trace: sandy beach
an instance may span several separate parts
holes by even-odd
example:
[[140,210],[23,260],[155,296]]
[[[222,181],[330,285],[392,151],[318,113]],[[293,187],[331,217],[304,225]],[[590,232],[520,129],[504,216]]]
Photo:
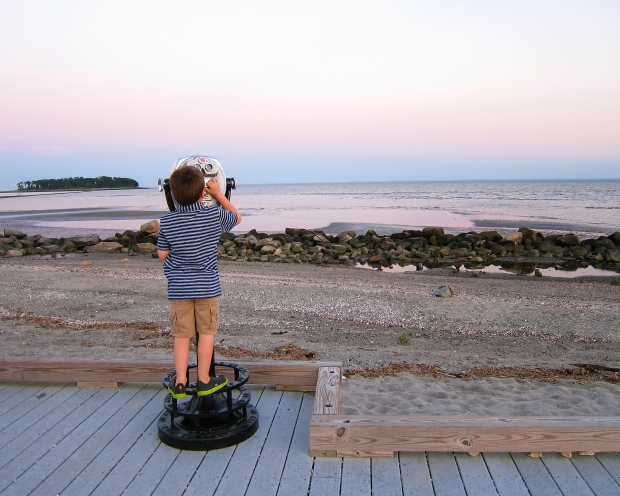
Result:
[[[455,273],[446,269],[399,273],[389,273],[345,266],[222,262],[220,268],[223,290],[221,322],[216,344],[219,357],[338,360],[344,362],[343,407],[347,413],[507,414],[516,411],[537,414],[620,415],[618,373],[607,371],[605,377],[588,375],[536,381],[536,369],[564,370],[574,364],[594,364],[612,369],[620,366],[620,286],[610,284],[615,277],[566,279],[522,277],[514,275]],[[52,256],[0,259],[0,339],[3,356],[15,357],[121,359],[171,358],[165,281],[160,261],[147,255],[101,254],[70,254],[56,258]],[[421,364],[440,371],[432,376],[411,370],[393,377],[363,378],[359,373],[396,363]],[[469,370],[520,370],[518,376],[466,378]],[[432,293],[444,284],[453,289],[453,297],[437,298]]]

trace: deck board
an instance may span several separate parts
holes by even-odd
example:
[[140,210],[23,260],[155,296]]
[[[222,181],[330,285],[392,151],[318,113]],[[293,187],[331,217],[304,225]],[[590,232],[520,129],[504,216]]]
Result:
[[548,452],[541,458],[531,458],[522,453],[487,453],[474,457],[464,453],[397,453],[394,458],[312,458],[309,454],[309,429],[314,397],[309,393],[275,391],[270,387],[251,386],[252,402],[259,409],[259,432],[238,446],[207,452],[181,451],[162,444],[157,437],[157,422],[165,393],[159,384],[129,384],[119,389],[79,389],[71,385],[0,383],[0,390],[11,391],[28,405],[15,402],[4,408],[5,422],[17,430],[0,449],[0,495],[54,494],[135,495],[156,494],[194,496],[253,494],[285,496],[303,494],[327,496],[336,495],[480,495],[519,496],[529,494],[560,495],[620,495],[620,454],[600,453],[593,457],[575,455],[570,459]]
[[411,452],[399,453],[400,465],[404,496],[434,496],[433,486],[425,453],[421,452],[413,453]]

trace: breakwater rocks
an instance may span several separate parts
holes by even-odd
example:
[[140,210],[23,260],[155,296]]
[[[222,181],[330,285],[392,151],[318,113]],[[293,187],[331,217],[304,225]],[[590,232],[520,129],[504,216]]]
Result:
[[[528,263],[534,266],[563,265],[577,267],[591,266],[614,271],[620,270],[620,232],[594,239],[581,240],[574,234],[544,236],[540,233],[525,227],[503,238],[497,231],[471,232],[454,235],[445,233],[442,227],[431,226],[420,230],[407,230],[387,236],[380,236],[372,230],[360,235],[352,231],[346,231],[334,236],[322,232],[288,227],[284,233],[270,234],[251,231],[245,234],[223,233],[218,246],[218,254],[221,259],[243,262],[264,261],[284,263],[345,264],[360,263],[380,267],[416,265],[418,269],[425,267],[464,267],[479,268],[492,264]],[[17,256],[81,251],[89,253],[98,252],[155,253],[159,222],[152,221],[141,226],[139,231],[127,231],[103,240],[96,235],[74,238],[52,239],[6,230],[0,241],[0,256]]]

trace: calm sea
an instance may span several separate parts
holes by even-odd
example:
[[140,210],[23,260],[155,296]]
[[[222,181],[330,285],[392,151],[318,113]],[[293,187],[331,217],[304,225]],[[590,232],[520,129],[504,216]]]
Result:
[[[354,183],[279,185],[238,185],[231,198],[243,215],[243,222],[236,230],[243,232],[253,229],[265,232],[281,232],[287,227],[322,229],[329,233],[351,230],[362,233],[371,228],[383,234],[433,225],[443,226],[447,232],[497,230],[504,235],[513,232],[523,225],[546,233],[573,232],[583,238],[604,235],[620,230],[620,180],[602,181],[512,181],[444,182]],[[168,210],[163,194],[155,189],[76,192],[30,193],[0,193],[0,228],[18,229],[30,234],[41,234],[55,237],[96,233],[105,236],[127,229],[137,230],[142,223],[160,216]]]

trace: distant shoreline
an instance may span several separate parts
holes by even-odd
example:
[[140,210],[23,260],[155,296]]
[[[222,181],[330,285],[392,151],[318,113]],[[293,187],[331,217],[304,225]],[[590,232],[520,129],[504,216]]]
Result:
[[35,196],[40,193],[54,194],[57,193],[61,194],[65,193],[99,191],[134,190],[143,190],[154,189],[154,187],[136,187],[129,187],[107,188],[83,188],[61,189],[48,189],[26,190],[14,190],[0,191],[0,194],[16,193],[13,195],[8,195],[2,197],[4,198],[20,197],[31,196]]

